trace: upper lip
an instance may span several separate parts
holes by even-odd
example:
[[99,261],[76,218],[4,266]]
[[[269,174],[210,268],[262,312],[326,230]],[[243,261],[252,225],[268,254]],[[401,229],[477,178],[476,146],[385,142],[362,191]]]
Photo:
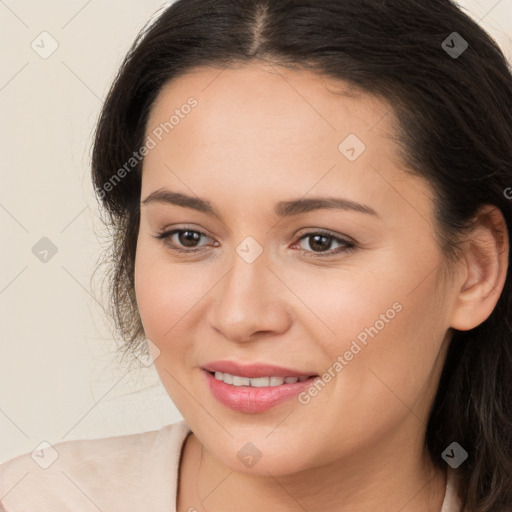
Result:
[[297,370],[264,363],[257,363],[247,364],[225,360],[223,361],[216,361],[205,364],[202,368],[207,371],[212,372],[221,372],[233,375],[250,378],[267,377],[304,377],[316,376],[317,374],[313,372],[302,372]]

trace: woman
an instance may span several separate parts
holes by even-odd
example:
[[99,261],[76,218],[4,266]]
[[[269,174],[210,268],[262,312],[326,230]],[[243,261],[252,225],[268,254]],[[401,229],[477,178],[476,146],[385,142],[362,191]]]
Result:
[[512,510],[512,345],[509,231],[512,224],[512,76],[499,46],[449,0],[273,0],[177,0],[141,33],[125,60],[105,102],[97,129],[93,155],[93,183],[113,230],[111,286],[114,318],[130,354],[147,347],[164,386],[185,420],[157,431],[126,436],[59,443],[38,455],[46,461],[52,448],[60,456],[44,471],[34,464],[37,454],[19,456],[0,467],[0,487],[4,510],[143,510],[168,511],[292,510],[485,512]]

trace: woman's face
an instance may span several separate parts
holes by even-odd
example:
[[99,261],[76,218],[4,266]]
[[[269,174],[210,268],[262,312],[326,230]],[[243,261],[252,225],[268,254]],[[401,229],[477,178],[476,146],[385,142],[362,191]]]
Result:
[[[400,449],[409,456],[422,456],[425,426],[444,360],[455,293],[441,278],[441,254],[434,238],[432,192],[425,180],[405,174],[394,140],[394,114],[385,102],[309,72],[253,64],[234,69],[200,68],[167,84],[156,100],[147,123],[147,151],[143,167],[140,228],[138,236],[135,273],[137,299],[146,336],[160,351],[154,363],[166,390],[201,443],[221,463],[240,472],[287,474],[367,453],[383,454]],[[271,388],[270,381],[235,380],[241,387],[217,381],[204,368],[220,361],[246,365],[275,365],[288,370],[244,368],[249,376],[320,376],[306,381]],[[178,194],[176,204],[153,194],[157,191]],[[332,200],[331,209],[313,199]],[[158,234],[182,229],[162,240]],[[189,252],[175,253],[170,246]]]

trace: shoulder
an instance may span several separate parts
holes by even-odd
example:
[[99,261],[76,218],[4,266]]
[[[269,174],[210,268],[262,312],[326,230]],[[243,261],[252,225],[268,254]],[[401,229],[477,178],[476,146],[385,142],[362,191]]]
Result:
[[461,503],[460,498],[458,494],[459,489],[459,479],[457,471],[453,469],[448,465],[446,468],[446,476],[447,474],[446,482],[445,495],[441,510],[440,512],[456,512],[460,511],[461,507]]
[[[24,512],[32,509],[41,512],[69,509],[80,511],[117,510],[129,511],[138,509],[158,499],[166,500],[171,499],[176,490],[171,486],[177,481],[177,469],[182,445],[190,430],[183,420],[153,431],[104,438],[66,441],[44,446],[38,450],[20,455],[0,465],[0,500],[6,512]],[[152,510],[151,506],[146,506],[145,510]]]

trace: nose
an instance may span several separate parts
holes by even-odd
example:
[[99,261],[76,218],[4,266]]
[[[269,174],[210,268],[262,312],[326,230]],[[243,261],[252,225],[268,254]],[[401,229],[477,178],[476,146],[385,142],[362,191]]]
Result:
[[252,341],[266,334],[267,336],[283,334],[290,326],[290,315],[289,306],[286,302],[286,287],[269,266],[264,253],[250,264],[236,254],[234,254],[232,266],[227,274],[215,288],[215,296],[208,313],[209,324],[227,339],[240,343]]

